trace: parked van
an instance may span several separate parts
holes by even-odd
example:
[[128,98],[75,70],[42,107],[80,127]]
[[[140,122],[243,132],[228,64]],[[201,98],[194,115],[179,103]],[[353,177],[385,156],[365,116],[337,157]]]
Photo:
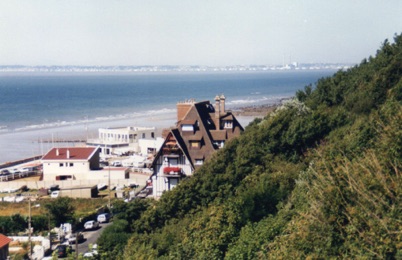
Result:
[[92,221],[87,221],[84,225],[84,229],[87,230],[97,229],[99,227],[99,223],[98,221],[90,220]]
[[104,213],[97,216],[97,221],[100,223],[104,223],[109,222],[111,218],[111,214],[109,213]]

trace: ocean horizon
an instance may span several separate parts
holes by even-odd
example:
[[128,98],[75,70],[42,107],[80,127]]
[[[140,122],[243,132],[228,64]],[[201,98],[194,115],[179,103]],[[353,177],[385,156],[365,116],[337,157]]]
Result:
[[217,94],[225,94],[228,109],[237,109],[241,107],[278,104],[281,100],[294,96],[296,91],[309,84],[314,84],[320,78],[332,75],[336,70],[318,70],[316,71],[286,71],[211,73],[185,73],[97,74],[82,73],[78,74],[50,73],[22,73],[0,74],[0,95],[2,99],[0,106],[0,163],[16,160],[44,153],[51,148],[39,142],[40,140],[82,138],[93,138],[97,136],[97,129],[102,127],[137,126],[169,127],[175,124],[176,103],[190,99],[198,101],[208,100],[212,102]]

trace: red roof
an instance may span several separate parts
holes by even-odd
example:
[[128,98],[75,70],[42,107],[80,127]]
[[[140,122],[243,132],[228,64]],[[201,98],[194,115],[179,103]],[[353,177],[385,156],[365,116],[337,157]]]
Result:
[[0,248],[4,247],[5,246],[11,242],[13,240],[11,239],[6,236],[2,234],[0,234]]
[[96,147],[69,147],[67,148],[53,148],[44,156],[43,156],[42,160],[89,160],[93,155],[97,149]]

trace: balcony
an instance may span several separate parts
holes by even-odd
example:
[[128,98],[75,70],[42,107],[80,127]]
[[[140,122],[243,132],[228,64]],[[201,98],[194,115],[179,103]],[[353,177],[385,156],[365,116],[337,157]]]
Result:
[[164,166],[163,171],[164,176],[169,177],[181,177],[182,173],[182,169],[179,167],[165,167]]

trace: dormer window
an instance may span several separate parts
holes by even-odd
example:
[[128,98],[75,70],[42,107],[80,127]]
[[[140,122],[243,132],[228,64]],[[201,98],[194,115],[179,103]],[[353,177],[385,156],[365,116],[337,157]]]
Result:
[[201,147],[200,142],[201,141],[190,141],[190,148],[193,149],[199,149]]
[[223,127],[227,129],[229,129],[233,128],[233,121],[229,120],[224,120],[223,123]]
[[195,165],[203,165],[204,161],[203,159],[195,159]]
[[184,124],[181,126],[182,130],[183,131],[194,131],[194,125],[190,124]]
[[224,143],[226,143],[222,140],[220,141],[214,141],[213,143],[216,148],[223,148],[224,147]]

